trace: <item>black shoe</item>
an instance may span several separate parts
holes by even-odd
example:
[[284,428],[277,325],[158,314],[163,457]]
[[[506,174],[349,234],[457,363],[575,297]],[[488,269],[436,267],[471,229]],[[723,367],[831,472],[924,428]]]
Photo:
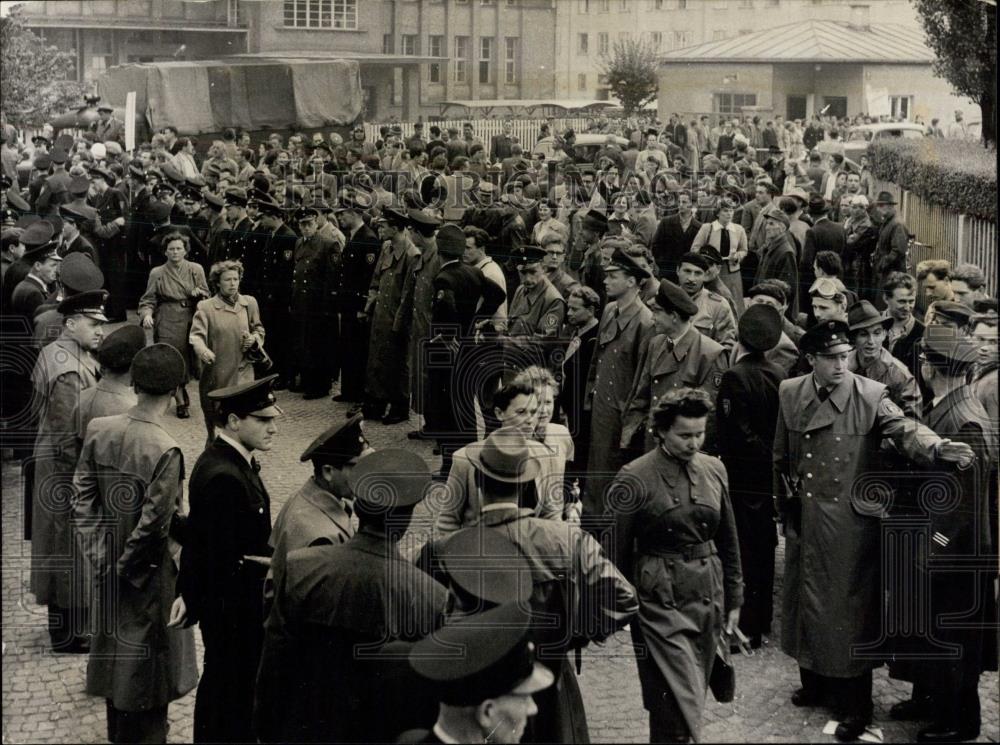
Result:
[[332,397],[333,402],[346,403],[361,403],[354,398],[348,397],[341,393]]
[[837,725],[834,735],[837,739],[843,742],[850,742],[858,739],[865,731],[868,725],[867,721],[860,719],[848,719]]
[[894,704],[889,711],[890,718],[897,721],[926,721],[932,718],[933,711],[930,707],[930,701],[926,699],[910,699]]
[[793,693],[791,697],[791,703],[797,707],[815,707],[822,705],[822,700],[820,695],[804,688],[800,688]]
[[980,734],[979,728],[970,728],[960,729],[947,725],[932,725],[919,731],[916,737],[916,741],[920,743],[943,743],[960,742],[974,740],[978,738]]
[[189,406],[185,405],[179,405],[176,410],[176,414],[179,419],[186,419],[190,418]]
[[409,420],[409,412],[395,412],[391,410],[382,419],[382,423],[385,425],[393,425],[399,423],[404,422]]
[[314,400],[322,398],[325,398],[328,392],[324,391],[322,392],[307,392],[303,394],[303,400]]

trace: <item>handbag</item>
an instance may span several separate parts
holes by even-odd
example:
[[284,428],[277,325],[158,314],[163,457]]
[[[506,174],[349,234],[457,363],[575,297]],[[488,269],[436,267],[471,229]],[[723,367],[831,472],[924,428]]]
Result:
[[[273,365],[273,362],[265,350],[262,343],[255,341],[253,345],[244,352],[244,357],[253,365],[255,380],[265,376]],[[249,310],[245,307],[244,309],[247,316],[248,327],[249,329]]]
[[748,640],[737,627],[732,637],[723,631],[718,639],[715,656],[709,679],[709,686],[715,699],[721,703],[731,703],[735,696],[735,669],[731,660],[730,644],[734,639],[744,656],[753,656],[753,651],[749,648]]

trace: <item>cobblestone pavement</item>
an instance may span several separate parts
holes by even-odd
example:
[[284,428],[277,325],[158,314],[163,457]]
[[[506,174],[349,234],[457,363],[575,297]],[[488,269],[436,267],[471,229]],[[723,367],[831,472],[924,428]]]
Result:
[[[2,600],[3,646],[2,694],[3,742],[90,743],[106,742],[105,703],[84,693],[86,656],[53,655],[48,651],[45,613],[27,589],[31,545],[22,540],[21,489],[18,465],[8,462],[3,465],[3,509]],[[777,650],[775,639],[754,657],[736,659],[737,695],[733,704],[707,704],[703,740],[710,742],[835,742],[821,731],[828,718],[822,710],[799,710],[789,704],[789,696],[799,683],[795,662]],[[647,717],[641,705],[638,680],[626,632],[584,653],[581,685],[594,742],[644,742],[648,740]],[[259,455],[274,514],[309,475],[309,469],[298,461],[301,452],[317,433],[345,415],[346,406],[327,400],[304,402],[298,394],[283,392],[278,397],[286,415],[280,420],[276,449]],[[876,725],[882,727],[886,742],[907,742],[915,736],[916,726],[887,720],[888,707],[907,696],[909,685],[888,679],[884,668],[875,672]],[[181,445],[189,472],[204,445],[205,434],[197,403],[196,384],[191,384],[193,418],[183,421],[169,415],[166,425]],[[366,425],[366,432],[375,448],[404,447],[420,453],[437,466],[429,444],[407,440],[406,433],[416,425],[415,420],[388,428],[378,423]],[[980,692],[983,708],[983,741],[998,741],[997,674],[991,673],[982,677]],[[170,705],[170,742],[185,742],[191,739],[194,701],[194,692]],[[429,520],[426,513],[417,516],[414,538],[403,550],[415,551]],[[780,588],[781,562],[779,553],[778,568]]]

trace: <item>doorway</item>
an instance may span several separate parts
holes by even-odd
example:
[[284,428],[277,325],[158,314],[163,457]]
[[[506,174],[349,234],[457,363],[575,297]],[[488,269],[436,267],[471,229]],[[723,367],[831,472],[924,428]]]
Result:
[[828,116],[834,116],[838,118],[847,118],[847,97],[835,96],[823,96],[823,106],[828,107],[823,115]]
[[807,95],[788,95],[786,101],[786,120],[791,121],[797,119],[805,120],[807,109]]

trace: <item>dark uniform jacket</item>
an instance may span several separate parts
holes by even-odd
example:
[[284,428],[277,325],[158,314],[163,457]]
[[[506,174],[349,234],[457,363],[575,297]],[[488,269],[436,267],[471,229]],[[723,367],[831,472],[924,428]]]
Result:
[[882,224],[879,229],[874,258],[874,269],[877,277],[882,280],[893,271],[906,272],[906,262],[909,240],[908,229],[896,214],[891,219]]
[[246,261],[247,248],[254,225],[253,221],[248,217],[244,217],[234,226],[224,228],[219,235],[217,243],[217,250],[211,258],[212,263],[228,260]]
[[508,307],[508,337],[507,352],[513,360],[522,360],[514,364],[523,367],[533,364],[546,364],[551,355],[551,346],[557,338],[565,317],[566,301],[546,277],[542,277],[534,288],[529,289],[522,285],[518,286]]
[[390,742],[405,729],[432,723],[436,712],[411,711],[414,681],[405,657],[378,654],[389,642],[415,641],[437,629],[443,621],[447,595],[445,588],[400,556],[396,545],[374,531],[362,529],[344,544],[312,546],[288,554],[283,583],[277,586],[274,605],[266,623],[265,640],[256,687],[255,732],[261,742]]
[[10,313],[25,318],[30,328],[37,310],[45,302],[49,295],[48,290],[41,280],[32,275],[27,275],[14,289],[11,299]]
[[69,255],[77,252],[84,253],[93,261],[95,266],[99,266],[99,259],[96,250],[90,241],[85,238],[81,233],[73,241],[63,246],[60,250],[60,255],[64,258]]
[[676,274],[679,257],[690,251],[702,223],[693,217],[686,230],[682,226],[679,216],[675,215],[661,220],[656,230],[650,247],[662,277],[673,278]]
[[367,225],[362,225],[347,241],[343,253],[342,270],[338,297],[341,311],[344,313],[357,314],[365,309],[377,259],[381,248],[380,242],[374,231]]

